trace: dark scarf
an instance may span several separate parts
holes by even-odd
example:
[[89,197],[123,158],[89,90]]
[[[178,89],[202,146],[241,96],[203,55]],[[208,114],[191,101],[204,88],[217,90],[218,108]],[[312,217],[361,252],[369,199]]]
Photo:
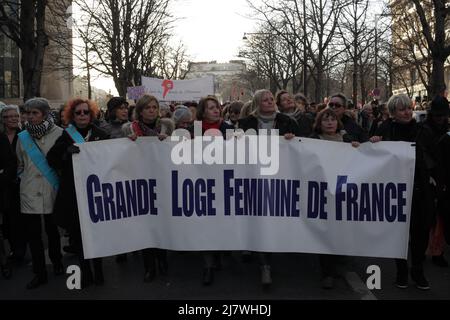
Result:
[[54,125],[54,121],[53,117],[49,112],[46,119],[41,123],[37,125],[32,124],[27,121],[25,124],[25,128],[30,134],[33,138],[38,139],[42,138],[45,135],[52,129]]
[[90,123],[87,127],[83,128],[79,128],[75,123],[72,123],[73,125],[83,138],[90,137],[92,130],[92,126]]
[[149,123],[144,123],[142,120],[138,121],[138,126],[141,132],[140,133],[144,136],[156,136],[161,133],[161,129],[160,118],[158,117],[153,121]]

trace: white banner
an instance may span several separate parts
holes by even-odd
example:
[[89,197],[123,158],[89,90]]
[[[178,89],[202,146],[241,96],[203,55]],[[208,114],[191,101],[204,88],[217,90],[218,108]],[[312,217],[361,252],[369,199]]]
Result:
[[[72,158],[85,258],[90,258],[114,255],[150,247],[178,250],[243,250],[273,252],[301,252],[396,258],[407,258],[415,152],[410,143],[396,142],[365,143],[354,149],[350,144],[308,139],[279,140],[279,151],[268,156],[260,145],[252,145],[245,157],[253,159],[255,164],[230,164],[243,154],[231,154],[237,140],[233,138],[225,142],[226,155],[218,149],[211,153],[213,143],[203,142],[198,138],[177,143],[168,140],[161,142],[152,137],[143,137],[133,141],[125,139],[86,143],[79,146],[81,151]],[[270,172],[279,171],[274,175],[261,175]]]
[[214,78],[211,76],[188,80],[173,80],[142,77],[142,84],[145,88],[145,93],[153,95],[160,101],[196,101],[205,96],[214,94]]

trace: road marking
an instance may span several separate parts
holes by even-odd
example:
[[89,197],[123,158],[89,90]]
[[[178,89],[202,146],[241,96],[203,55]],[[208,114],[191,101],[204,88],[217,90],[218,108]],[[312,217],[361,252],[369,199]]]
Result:
[[377,299],[373,293],[368,289],[366,285],[359,276],[356,272],[346,272],[344,277],[347,283],[352,289],[354,291],[360,295],[362,301],[363,300],[377,300]]

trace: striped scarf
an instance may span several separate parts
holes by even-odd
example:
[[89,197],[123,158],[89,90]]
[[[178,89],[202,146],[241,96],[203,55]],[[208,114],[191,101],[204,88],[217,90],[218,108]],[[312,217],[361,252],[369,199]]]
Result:
[[45,120],[41,123],[37,125],[34,125],[27,121],[25,124],[25,128],[30,134],[33,138],[38,139],[42,138],[45,134],[46,135],[49,130],[53,128],[54,124],[54,120],[52,115],[49,113],[46,120]]

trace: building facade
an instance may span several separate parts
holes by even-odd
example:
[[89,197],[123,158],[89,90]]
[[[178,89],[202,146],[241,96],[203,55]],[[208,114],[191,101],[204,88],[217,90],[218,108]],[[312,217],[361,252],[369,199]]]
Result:
[[[427,49],[428,45],[422,33],[422,27],[413,2],[405,0],[391,0],[389,3],[392,16],[392,43],[393,71],[393,94],[398,94],[402,93],[407,94],[416,101],[420,101],[429,100],[428,94],[426,86],[428,84],[432,69],[432,62],[429,51]],[[427,20],[432,22],[430,24],[433,28],[433,5],[431,1],[422,1]],[[447,88],[449,88],[450,82],[450,59],[446,60],[444,73],[445,81]],[[450,19],[446,20],[446,32],[448,38],[450,35]]]
[[233,60],[226,63],[217,63],[216,61],[206,62],[191,62],[189,65],[189,71],[186,76],[186,79],[193,79],[208,76],[214,76],[214,82],[215,94],[221,103],[228,101],[239,100],[243,100],[248,96],[247,87],[241,76],[246,72],[246,66],[243,60]]
[[[56,16],[52,13],[56,12],[47,8],[46,15],[46,32],[49,36],[49,44],[46,48],[45,52],[40,91],[41,96],[47,98],[50,102],[53,108],[57,108],[68,100],[73,96],[73,67],[72,62],[71,27],[66,20],[67,16],[63,14]],[[21,64],[21,51],[13,41],[0,32],[0,100],[8,104],[14,104],[19,105],[23,103],[24,90],[23,86]],[[71,1],[65,0],[61,1],[55,0],[50,0],[47,6],[54,6],[58,12],[70,7]],[[65,39],[64,44],[57,40],[60,33],[63,33]],[[17,9],[19,6],[19,0],[17,0]]]

